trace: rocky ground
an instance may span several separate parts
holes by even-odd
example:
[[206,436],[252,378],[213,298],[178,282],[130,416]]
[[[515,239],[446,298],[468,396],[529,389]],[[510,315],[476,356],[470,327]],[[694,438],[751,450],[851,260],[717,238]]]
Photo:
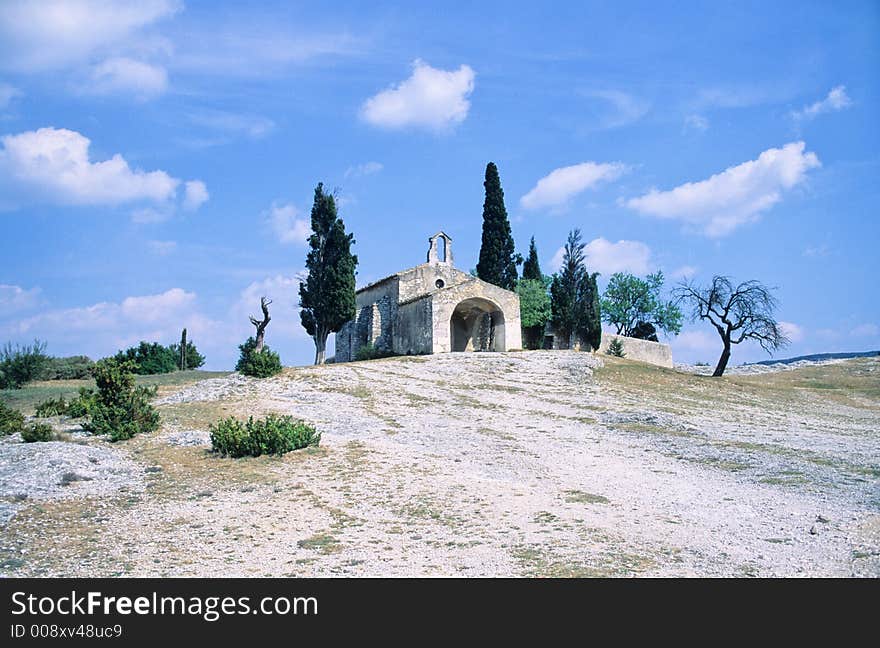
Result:
[[[0,441],[0,571],[6,575],[253,576],[880,576],[880,359],[863,358],[718,379],[573,351],[498,354],[449,354],[292,369],[262,382],[235,375],[162,390],[157,401],[164,423],[158,432],[115,444],[79,433],[74,422],[54,420],[68,429],[65,441],[24,444],[15,436]],[[277,457],[232,460],[210,454],[209,423],[224,415],[262,415],[269,412],[290,413],[313,424],[323,433],[321,447]]]

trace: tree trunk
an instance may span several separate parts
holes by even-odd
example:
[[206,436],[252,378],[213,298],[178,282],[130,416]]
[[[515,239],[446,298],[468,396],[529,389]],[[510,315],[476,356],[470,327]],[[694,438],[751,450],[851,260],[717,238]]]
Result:
[[315,365],[322,365],[325,363],[326,347],[326,341],[329,333],[321,332],[316,332],[314,339],[316,347]]
[[187,335],[187,331],[185,327],[182,332],[180,346],[180,353],[179,366],[181,370],[186,370],[186,357]]
[[729,338],[724,339],[724,349],[713,373],[713,377],[721,377],[726,369],[731,353],[731,343]]

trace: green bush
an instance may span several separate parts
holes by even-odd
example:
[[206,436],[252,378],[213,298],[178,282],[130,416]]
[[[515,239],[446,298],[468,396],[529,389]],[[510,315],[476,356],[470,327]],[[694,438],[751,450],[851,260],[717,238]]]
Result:
[[0,436],[7,436],[21,431],[24,423],[24,417],[22,413],[5,405],[4,403],[0,402]]
[[156,387],[134,386],[134,364],[129,361],[120,361],[115,358],[106,358],[96,363],[93,372],[98,388],[98,392],[89,412],[89,419],[82,427],[94,434],[107,434],[112,442],[128,439],[137,434],[156,430],[159,426],[159,415],[149,402],[156,392]]
[[35,414],[37,418],[46,418],[46,417],[63,415],[67,414],[69,405],[62,395],[55,399],[50,398],[37,404]]
[[614,338],[606,351],[606,354],[622,358],[626,355],[624,350],[624,346],[622,342],[619,338]]
[[45,380],[64,380],[81,379],[90,377],[91,367],[95,364],[92,360],[86,356],[72,356],[70,357],[50,357],[47,362],[42,372],[40,379]]
[[[190,370],[198,368],[204,365],[205,357],[199,353],[193,343],[188,341],[186,345],[186,369]],[[178,369],[184,369],[180,365],[180,344],[176,343],[168,347],[175,357],[175,364]]]
[[178,369],[178,358],[170,348],[154,342],[141,341],[136,347],[131,347],[123,351],[118,352],[114,358],[119,362],[129,361],[133,364],[132,372],[139,375],[148,375],[170,373]]
[[355,360],[360,361],[369,360],[388,357],[394,354],[390,352],[382,349],[377,349],[371,344],[367,344],[360,347],[355,354]]
[[73,418],[79,418],[88,416],[94,407],[97,400],[97,395],[94,390],[80,386],[78,396],[70,401],[67,406],[67,415]]
[[18,389],[27,382],[40,379],[50,358],[45,353],[46,344],[35,339],[34,344],[21,346],[8,343],[0,350],[0,389]]
[[223,419],[210,426],[212,450],[224,456],[236,457],[269,455],[281,455],[294,450],[319,444],[321,435],[311,426],[301,421],[296,421],[291,417],[271,414],[264,419],[255,421],[252,416],[245,422],[233,417]]
[[21,429],[21,436],[23,441],[28,443],[33,442],[47,442],[52,440],[54,436],[54,430],[50,425],[43,423],[33,423]]
[[282,367],[279,355],[271,350],[268,346],[264,346],[261,352],[255,352],[256,342],[253,337],[249,337],[243,344],[239,346],[240,352],[240,356],[235,368],[239,372],[245,375],[261,378],[272,376],[282,371]]

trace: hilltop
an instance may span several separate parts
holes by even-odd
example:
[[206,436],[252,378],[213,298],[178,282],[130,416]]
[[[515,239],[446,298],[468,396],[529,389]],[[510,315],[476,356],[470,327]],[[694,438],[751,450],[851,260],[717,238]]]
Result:
[[[0,491],[6,512],[1,559],[5,575],[258,576],[374,575],[707,576],[880,575],[880,358],[862,358],[760,374],[711,378],[588,353],[540,352],[447,354],[291,369],[262,382],[233,374],[204,379],[192,372],[181,384],[161,383],[157,404],[164,420],[160,431],[114,445],[82,434],[68,421],[70,441],[23,445],[11,437],[0,442]],[[321,446],[280,458],[222,459],[209,453],[208,424],[223,415],[260,415],[270,412],[289,413],[313,423],[323,434]]]

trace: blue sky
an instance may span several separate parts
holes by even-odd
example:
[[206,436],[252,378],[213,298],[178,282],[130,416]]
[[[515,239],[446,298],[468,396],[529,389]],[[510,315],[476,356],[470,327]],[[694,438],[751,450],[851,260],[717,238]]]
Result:
[[[534,234],[546,273],[570,229],[582,229],[592,271],[665,271],[670,284],[687,275],[700,282],[720,273],[778,286],[779,310],[793,343],[782,355],[880,348],[880,308],[877,301],[880,177],[880,6],[875,2],[809,3],[417,3],[228,3],[163,0],[36,2],[5,0],[0,9],[0,341],[47,340],[50,353],[104,356],[141,339],[174,342],[184,324],[213,368],[231,368],[263,293],[274,299],[267,340],[289,365],[310,363],[315,349],[298,322],[297,277],[303,271],[308,214],[317,181],[337,190],[346,227],[355,234],[359,285],[424,261],[428,237],[440,228],[451,234],[457,266],[475,267],[480,242],[483,170],[490,159],[499,166],[516,244],[523,253]],[[676,361],[715,361],[720,343],[712,328],[697,322],[671,341]],[[734,350],[733,363],[766,358],[756,346]]]

